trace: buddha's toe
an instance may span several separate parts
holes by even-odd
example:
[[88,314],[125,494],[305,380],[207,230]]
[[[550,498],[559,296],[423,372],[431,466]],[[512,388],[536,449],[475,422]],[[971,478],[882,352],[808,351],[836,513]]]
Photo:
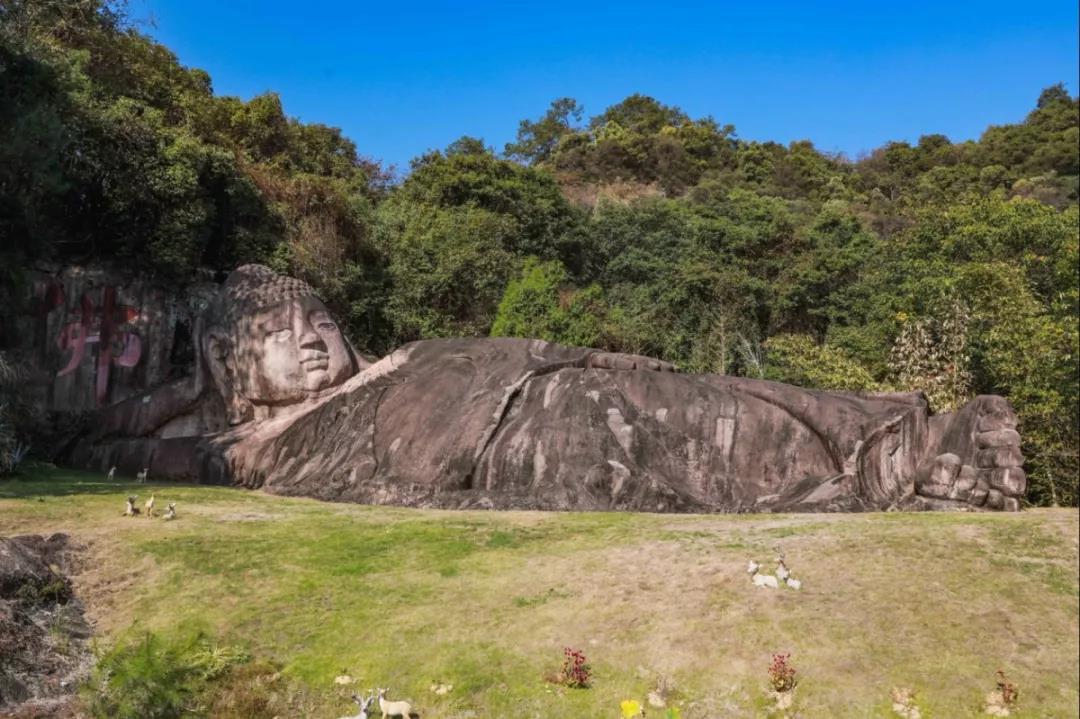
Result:
[[1027,479],[1022,467],[1024,459],[1020,449],[1020,436],[1016,429],[1016,417],[1006,401],[996,397],[977,398],[978,415],[968,449],[962,449],[963,458],[953,453],[943,453],[924,463],[917,473],[915,485],[916,494],[930,501],[929,505],[938,508],[945,508],[966,506],[996,510],[1016,511],[1027,487]]
[[980,417],[975,438],[977,449],[975,460],[977,470],[978,486],[986,488],[985,505],[988,509],[1019,510],[1019,498],[1023,496],[1027,488],[1027,477],[1022,467],[1024,459],[1020,449],[1020,436],[1015,429],[1015,418],[994,413]]

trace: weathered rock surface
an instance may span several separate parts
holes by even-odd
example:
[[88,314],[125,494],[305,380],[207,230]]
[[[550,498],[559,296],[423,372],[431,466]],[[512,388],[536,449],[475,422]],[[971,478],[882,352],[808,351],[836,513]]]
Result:
[[219,286],[209,281],[178,287],[145,279],[136,271],[101,265],[87,266],[41,267],[31,272],[30,293],[27,314],[4,317],[0,325],[0,339],[32,370],[31,391],[36,403],[44,410],[63,413],[87,412],[120,401],[190,372],[196,321],[215,295]]
[[89,654],[86,645],[91,632],[84,619],[81,604],[72,594],[71,585],[64,573],[71,559],[71,550],[67,535],[55,534],[47,538],[35,535],[0,538],[0,717],[72,717],[71,697],[89,667]]

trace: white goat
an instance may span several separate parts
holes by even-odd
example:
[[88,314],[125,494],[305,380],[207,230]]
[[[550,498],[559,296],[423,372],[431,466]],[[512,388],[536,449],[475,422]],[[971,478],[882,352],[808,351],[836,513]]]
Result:
[[413,711],[410,703],[403,701],[386,701],[385,695],[389,688],[378,688],[378,699],[380,710],[384,718],[391,716],[399,716],[405,719],[409,719]]
[[785,561],[785,554],[777,547],[778,556],[776,561],[778,565],[776,573],[776,577],[790,588],[796,590],[801,589],[801,581],[792,577]]
[[163,516],[163,520],[167,521],[176,519],[176,502],[172,502],[168,504],[165,514]]
[[777,562],[778,566],[776,572],[776,577],[781,581],[786,582],[790,576],[790,573],[784,561],[783,557],[778,557]]
[[141,471],[137,473],[136,478],[137,483],[145,483],[148,478],[148,468],[144,467]]
[[114,479],[116,471],[116,466],[113,466],[109,471],[107,477],[108,480],[111,481]]
[[778,588],[779,585],[776,576],[761,574],[759,572],[761,564],[752,559],[748,562],[747,569],[747,573],[751,575],[752,582],[755,586],[762,587]]
[[362,698],[355,694],[351,694],[351,698],[359,706],[359,713],[355,715],[344,716],[339,719],[369,719],[369,712],[376,698],[372,695]]
[[145,503],[145,510],[147,518],[153,518],[154,507],[155,505],[155,497],[152,493],[152,496]]
[[779,585],[776,577],[771,575],[767,575],[755,573],[752,577],[753,585],[760,587],[778,588]]

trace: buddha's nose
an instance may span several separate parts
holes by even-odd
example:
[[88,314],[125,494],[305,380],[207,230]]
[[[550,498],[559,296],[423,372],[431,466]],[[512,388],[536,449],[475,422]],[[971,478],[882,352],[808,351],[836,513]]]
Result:
[[305,323],[304,330],[300,337],[299,342],[301,348],[306,349],[325,350],[326,346],[322,339],[310,324]]

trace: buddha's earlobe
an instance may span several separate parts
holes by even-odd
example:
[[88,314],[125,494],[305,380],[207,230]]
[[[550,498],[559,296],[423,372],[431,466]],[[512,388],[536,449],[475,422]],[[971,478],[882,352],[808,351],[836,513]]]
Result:
[[203,355],[206,366],[225,405],[228,423],[231,426],[241,424],[251,419],[253,415],[253,407],[240,391],[234,350],[230,339],[227,334],[215,328],[205,333]]

